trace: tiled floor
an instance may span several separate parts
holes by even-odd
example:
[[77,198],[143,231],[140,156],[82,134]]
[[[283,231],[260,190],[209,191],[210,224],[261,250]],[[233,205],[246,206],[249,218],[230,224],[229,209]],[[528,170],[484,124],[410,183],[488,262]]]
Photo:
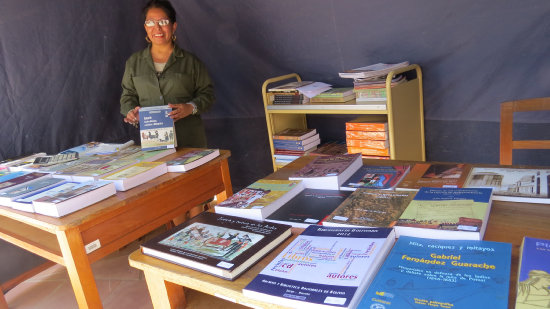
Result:
[[[128,261],[128,255],[139,247],[139,243],[135,242],[91,265],[104,309],[121,309],[125,308],[146,309],[153,308],[144,277],[142,272],[129,266]],[[55,265],[20,284],[8,292],[5,296],[10,309],[37,309],[42,308],[71,309],[78,308],[69,280],[66,270],[63,266]],[[188,304],[186,308],[197,309],[205,309],[220,308],[229,309],[246,308],[236,304],[192,290],[186,290]]]

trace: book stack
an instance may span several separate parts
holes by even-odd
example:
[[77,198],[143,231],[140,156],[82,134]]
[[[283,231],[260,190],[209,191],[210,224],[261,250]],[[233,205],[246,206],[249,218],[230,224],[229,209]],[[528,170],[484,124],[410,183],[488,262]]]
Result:
[[311,99],[311,103],[343,103],[348,104],[353,103],[356,96],[354,92],[353,87],[345,87],[343,88],[333,88],[319,94]]
[[268,103],[277,105],[281,104],[301,104],[309,102],[309,98],[298,91],[298,88],[309,85],[313,83],[312,81],[298,81],[289,83],[279,86],[268,89],[267,98],[268,96]]
[[[385,107],[381,109],[385,109],[387,97],[386,76],[381,78],[363,79],[354,79],[354,85],[353,90],[355,94],[356,98],[356,104],[379,106],[378,105]],[[391,79],[391,87],[406,81],[405,75],[398,75]]]
[[319,134],[316,131],[316,129],[298,129],[288,128],[273,135],[274,155],[277,167],[281,167],[306,154],[316,149],[320,142]]
[[350,121],[346,123],[346,142],[348,153],[361,153],[364,158],[381,159],[390,159],[390,151],[388,135],[388,125],[385,119],[363,116]]

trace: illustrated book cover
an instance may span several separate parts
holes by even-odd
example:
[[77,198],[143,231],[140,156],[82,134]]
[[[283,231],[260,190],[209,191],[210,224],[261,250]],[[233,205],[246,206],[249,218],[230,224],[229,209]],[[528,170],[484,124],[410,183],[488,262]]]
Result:
[[185,154],[167,162],[168,172],[184,172],[190,170],[208,162],[212,160],[220,155],[219,149],[199,149],[197,150],[193,150]]
[[462,188],[469,172],[471,165],[467,164],[445,163],[416,163],[410,170],[397,187],[396,190],[417,190],[424,187]]
[[287,225],[282,225],[208,212],[196,216],[171,230],[165,232],[141,245],[141,250],[144,254],[226,279],[233,280],[281,243],[291,235],[291,228]]
[[168,115],[172,110],[169,106],[165,105],[157,106],[141,107],[139,110],[139,120],[141,144],[142,150],[152,150],[159,149],[174,148],[177,146],[177,142],[174,121]]
[[[0,182],[0,193],[9,190],[14,187],[26,184],[29,184],[41,178],[47,177],[51,177],[51,174],[48,173],[34,172],[27,173],[23,172],[20,174],[15,174],[19,172],[14,172],[16,173],[11,173],[3,176],[4,180]],[[17,177],[11,177],[15,175]]]
[[488,188],[435,188],[423,187],[416,194],[414,198],[403,212],[395,226],[397,236],[407,236],[442,239],[459,239],[482,240],[485,232],[492,202],[492,189]]
[[135,187],[167,173],[166,162],[139,162],[101,178],[101,180],[109,181],[114,183],[117,191],[125,191]]
[[215,211],[220,214],[231,215],[258,220],[263,220],[283,205],[302,191],[304,188],[302,181],[280,180],[261,179],[241,190],[219,204],[215,205]]
[[65,180],[59,178],[49,177],[42,177],[28,184],[23,184],[13,187],[6,191],[0,192],[0,205],[12,207],[14,209],[30,212],[35,212],[31,202],[25,203],[16,202],[16,200],[32,194],[36,193],[40,190],[43,190],[52,187],[65,181]]
[[128,159],[124,158],[115,159],[98,157],[98,158],[61,170],[55,176],[60,177],[70,180],[79,182],[99,180],[99,179],[130,165],[137,163],[139,162],[135,159]]
[[360,154],[342,154],[344,155],[322,156],[317,156],[312,161],[289,177],[289,180],[303,180],[306,188],[321,189],[338,190],[344,181],[346,180],[362,166],[362,159]]
[[516,301],[515,309],[549,308],[550,304],[550,240],[530,237],[524,237],[520,249],[520,253]]
[[468,240],[447,240],[425,239],[405,236],[399,238],[357,307],[361,309],[383,308],[387,309],[430,308],[477,308],[508,309],[508,303],[512,245],[508,243]]
[[395,241],[394,231],[390,228],[357,228],[310,226],[299,235],[244,288],[242,293],[246,296],[284,306],[296,308],[355,308],[360,299],[362,294],[369,284]]
[[306,228],[310,225],[314,225],[319,224],[343,202],[351,193],[351,191],[332,190],[320,189],[308,189],[306,188],[291,199],[266,218],[267,221],[292,225],[293,227]]
[[360,188],[356,190],[333,211],[321,224],[328,226],[345,226],[352,227],[356,226],[365,227],[391,227],[394,225],[410,202],[414,197],[416,193],[412,191],[402,191],[384,190]]
[[357,188],[380,189],[394,189],[405,175],[409,172],[410,166],[408,165],[382,166],[363,165],[347,180],[341,185],[340,190],[356,190]]
[[497,200],[518,202],[539,203],[550,204],[550,185],[549,181],[550,177],[550,169],[531,169],[509,168],[497,167],[493,168],[477,167],[473,167],[465,183],[464,187],[485,187],[493,189],[493,199]]

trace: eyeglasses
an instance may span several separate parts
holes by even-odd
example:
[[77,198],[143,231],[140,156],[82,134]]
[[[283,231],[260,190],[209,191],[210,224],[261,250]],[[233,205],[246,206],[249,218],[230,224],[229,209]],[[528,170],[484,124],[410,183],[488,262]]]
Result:
[[162,26],[166,26],[170,24],[170,20],[168,19],[163,19],[157,20],[149,19],[144,22],[144,25],[148,27],[154,27],[156,23],[157,24],[162,27]]

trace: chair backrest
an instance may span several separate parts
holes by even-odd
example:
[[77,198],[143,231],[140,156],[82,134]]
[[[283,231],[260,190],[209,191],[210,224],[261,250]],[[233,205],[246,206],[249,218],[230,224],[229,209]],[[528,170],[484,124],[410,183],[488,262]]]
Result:
[[550,110],[550,97],[545,98],[536,98],[505,102],[501,103],[500,136],[500,165],[512,165],[512,149],[550,149],[550,140],[513,140],[513,116],[515,112],[520,112],[539,111]]

